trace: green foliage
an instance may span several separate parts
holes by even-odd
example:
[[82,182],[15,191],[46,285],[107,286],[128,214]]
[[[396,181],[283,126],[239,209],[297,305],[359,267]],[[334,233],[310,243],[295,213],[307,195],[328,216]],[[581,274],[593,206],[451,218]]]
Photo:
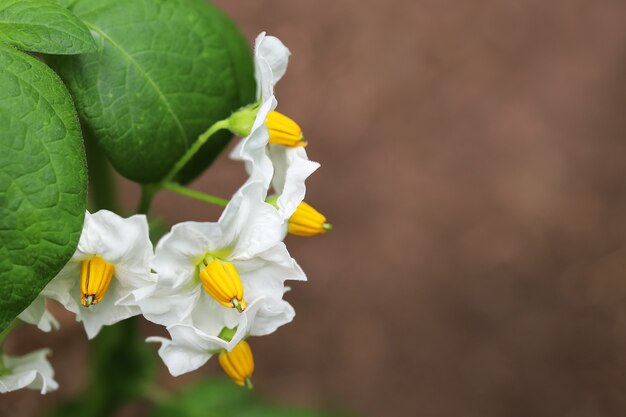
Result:
[[69,94],[53,71],[36,59],[0,42],[0,212],[0,330],[4,329],[13,319],[27,307],[70,258],[74,251],[80,236],[86,203],[86,176],[84,151],[78,121]]
[[346,413],[322,412],[290,407],[280,407],[268,404],[260,399],[254,392],[238,386],[228,379],[209,379],[187,388],[168,401],[155,408],[149,417],[209,417],[218,416],[243,417],[345,417]]
[[[92,344],[93,349],[90,361],[92,368],[90,385],[86,396],[87,402],[81,409],[88,415],[94,417],[100,415],[105,416],[109,415],[121,405],[142,395],[151,381],[154,371],[154,353],[152,347],[147,345],[137,332],[135,317],[112,326],[103,328]],[[89,408],[93,411],[86,412]]]
[[[144,183],[159,182],[202,132],[215,122],[229,116],[232,111],[254,99],[254,81],[252,61],[247,43],[233,23],[217,9],[202,0],[77,0],[69,4],[70,9],[83,20],[96,39],[99,52],[72,57],[53,57],[49,62],[66,82],[76,101],[79,114],[116,169],[127,178]],[[230,134],[222,132],[211,138],[181,173],[179,179],[184,182],[192,179],[206,169],[228,142]]]
[[104,327],[91,344],[91,353],[89,361],[90,379],[86,388],[82,394],[74,400],[62,404],[57,408],[46,414],[47,417],[72,417],[76,416],[105,417],[113,415],[122,405],[142,397],[153,379],[155,371],[153,349],[145,343],[137,332],[137,323],[135,318],[131,318],[112,326]]
[[79,19],[66,9],[48,0],[0,0],[0,39],[22,50],[53,54],[75,54],[96,51],[96,45],[89,31]]

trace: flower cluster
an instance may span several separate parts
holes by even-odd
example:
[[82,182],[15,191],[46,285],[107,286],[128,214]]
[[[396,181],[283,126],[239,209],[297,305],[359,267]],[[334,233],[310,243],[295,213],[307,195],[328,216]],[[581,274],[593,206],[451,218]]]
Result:
[[[170,338],[150,337],[147,341],[160,343],[159,354],[172,375],[176,376],[199,368],[215,354],[226,373],[240,386],[250,386],[254,363],[248,337],[267,335],[294,319],[295,310],[284,298],[287,280],[306,281],[306,275],[289,253],[283,241],[287,233],[311,237],[331,230],[325,217],[303,201],[306,192],[305,181],[320,165],[308,159],[302,130],[293,120],[275,110],[278,104],[274,91],[275,86],[285,73],[290,53],[280,40],[262,33],[256,39],[254,52],[257,86],[257,101],[232,114],[227,121],[228,129],[242,138],[231,153],[232,159],[244,162],[249,178],[233,195],[217,222],[184,222],[176,225],[153,246],[149,238],[147,218],[142,214],[124,218],[110,211],[102,210],[86,216],[80,241],[74,256],[19,319],[47,331],[59,325],[45,308],[46,299],[54,300],[76,315],[76,320],[83,323],[88,338],[96,337],[102,327],[139,314],[166,328]],[[56,388],[52,370],[45,358],[48,351],[44,350],[19,358],[5,357],[0,374],[0,390],[7,391],[28,386],[45,392]]]

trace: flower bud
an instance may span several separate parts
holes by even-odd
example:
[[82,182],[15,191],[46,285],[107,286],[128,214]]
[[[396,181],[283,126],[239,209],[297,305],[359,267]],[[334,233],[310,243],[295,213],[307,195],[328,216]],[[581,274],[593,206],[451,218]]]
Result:
[[110,285],[115,267],[110,263],[106,262],[101,256],[94,256],[90,258],[82,261],[80,278],[81,298],[81,306],[88,307],[97,304],[102,300]]
[[332,229],[332,226],[328,223],[326,223],[326,217],[305,202],[301,202],[294,213],[289,219],[288,224],[288,232],[295,235],[304,236],[313,236],[323,234]]
[[254,360],[251,349],[248,343],[245,340],[240,342],[229,352],[224,350],[218,355],[219,362],[225,372],[234,382],[240,386],[245,386],[252,389],[251,377],[254,371]]
[[231,132],[240,137],[245,137],[249,135],[252,129],[257,114],[259,110],[259,103],[254,103],[238,110],[231,115],[228,120],[228,127]]
[[224,262],[217,259],[212,259],[208,264],[200,273],[200,277],[204,290],[212,297],[221,304],[230,308],[235,308],[240,312],[246,309],[246,305],[243,295],[243,286],[237,270],[231,262]]

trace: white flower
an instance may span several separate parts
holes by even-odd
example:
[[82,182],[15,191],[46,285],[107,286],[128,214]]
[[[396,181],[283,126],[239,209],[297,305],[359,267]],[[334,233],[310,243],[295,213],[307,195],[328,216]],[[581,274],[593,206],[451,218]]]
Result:
[[40,390],[41,394],[45,394],[58,388],[57,382],[53,379],[54,375],[53,369],[45,357],[50,354],[50,349],[42,349],[23,356],[16,356],[2,355],[2,361],[4,370],[0,372],[0,393],[4,393],[14,391],[25,387],[31,389]]
[[[276,209],[264,201],[265,188],[261,181],[249,181],[234,195],[217,223],[186,222],[177,225],[158,243],[153,268],[158,273],[159,281],[152,292],[146,290],[136,294],[144,316],[150,320],[167,327],[172,339],[149,338],[162,343],[159,353],[173,375],[178,375],[196,369],[207,361],[214,352],[223,349],[231,350],[245,335],[265,335],[293,319],[294,311],[282,298],[285,291],[284,283],[286,279],[306,280],[305,275],[289,254],[281,239],[281,219]],[[218,337],[224,328],[238,328],[229,342]]]
[[53,329],[57,330],[60,327],[58,322],[46,308],[46,300],[44,296],[39,295],[31,304],[28,308],[23,311],[18,317],[18,319],[30,324],[36,325],[41,331],[48,332]]
[[56,277],[45,288],[41,295],[55,300],[62,304],[66,309],[75,313],[78,321],[82,321],[89,339],[95,337],[104,325],[110,325],[140,313],[140,308],[136,305],[133,291],[148,287],[156,282],[156,278],[150,271],[150,263],[153,257],[153,249],[149,237],[146,217],[142,215],[135,215],[125,219],[107,210],[102,210],[92,214],[87,212],[79,244],[72,258]]
[[278,38],[266,36],[264,31],[255,40],[255,74],[257,82],[257,97],[261,102],[250,134],[239,142],[230,155],[233,160],[243,160],[251,178],[259,178],[265,181],[267,188],[271,183],[278,197],[276,201],[283,223],[292,215],[304,197],[306,191],[305,180],[321,165],[308,159],[307,153],[303,148],[304,142],[299,126],[289,118],[273,110],[278,106],[274,94],[274,87],[286,72],[290,52]]

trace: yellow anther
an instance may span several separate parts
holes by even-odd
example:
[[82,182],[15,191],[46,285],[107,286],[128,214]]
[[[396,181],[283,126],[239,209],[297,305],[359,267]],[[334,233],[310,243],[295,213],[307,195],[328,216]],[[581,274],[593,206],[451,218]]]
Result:
[[219,355],[219,362],[225,372],[236,384],[250,388],[252,388],[251,378],[254,371],[254,360],[250,346],[246,341],[240,341],[230,352],[226,351],[222,351]]
[[298,124],[290,118],[276,111],[271,111],[266,118],[266,125],[270,134],[269,143],[292,147],[302,147],[307,145],[303,135],[302,130]]
[[102,300],[110,285],[114,271],[114,266],[110,263],[106,262],[101,256],[94,256],[82,261],[80,278],[81,294],[81,306],[88,307],[97,304]]
[[240,312],[246,309],[246,304],[244,300],[242,283],[238,273],[232,263],[213,259],[200,273],[200,277],[204,290],[212,297],[221,304],[227,307],[235,308]]
[[332,226],[326,222],[326,217],[320,213],[308,204],[304,202],[301,202],[294,213],[290,218],[288,222],[288,232],[295,235],[304,236],[313,236],[326,233],[327,231],[332,229]]

